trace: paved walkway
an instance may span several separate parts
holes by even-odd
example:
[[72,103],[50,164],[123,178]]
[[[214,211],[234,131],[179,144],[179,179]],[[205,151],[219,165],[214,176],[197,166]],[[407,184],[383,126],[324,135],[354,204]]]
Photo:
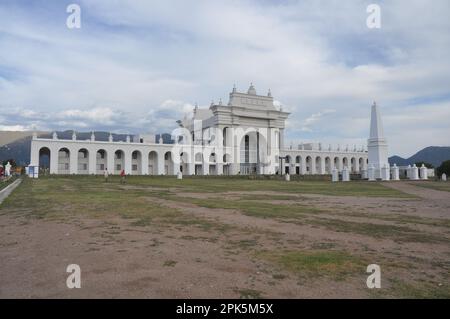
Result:
[[17,186],[21,183],[22,179],[19,178],[9,185],[0,191],[0,204],[4,201]]

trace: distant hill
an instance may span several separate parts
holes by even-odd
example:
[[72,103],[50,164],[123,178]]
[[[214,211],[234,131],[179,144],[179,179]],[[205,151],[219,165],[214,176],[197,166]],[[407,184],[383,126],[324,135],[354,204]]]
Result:
[[[30,160],[30,155],[32,132],[14,132],[0,131],[0,161],[11,159],[15,159],[17,165],[28,165]],[[109,132],[98,131],[94,133],[97,141],[108,141],[109,136]],[[73,130],[57,132],[58,138],[61,139],[71,139]],[[77,132],[77,140],[89,140],[92,132]],[[113,134],[113,141],[126,141],[127,134]],[[52,138],[52,132],[39,132],[37,137],[46,138]],[[162,137],[165,144],[168,144],[172,143],[170,134],[164,133]],[[158,143],[161,135],[157,134],[156,137],[156,142]]]
[[406,159],[398,156],[393,156],[389,158],[389,162],[392,166],[394,163],[398,166],[403,166],[412,165],[418,162],[426,162],[431,164],[435,167],[440,166],[443,161],[450,160],[450,147],[429,146],[421,150],[412,156]]

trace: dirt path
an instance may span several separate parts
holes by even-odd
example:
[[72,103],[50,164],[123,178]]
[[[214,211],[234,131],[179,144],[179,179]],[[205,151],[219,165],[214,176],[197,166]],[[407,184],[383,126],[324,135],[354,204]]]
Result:
[[[383,185],[409,194],[417,196],[424,199],[431,200],[437,200],[450,201],[450,192],[442,191],[413,185],[413,182],[390,182],[388,183],[383,183]],[[420,181],[416,183],[421,183]],[[450,208],[450,202],[449,205]]]

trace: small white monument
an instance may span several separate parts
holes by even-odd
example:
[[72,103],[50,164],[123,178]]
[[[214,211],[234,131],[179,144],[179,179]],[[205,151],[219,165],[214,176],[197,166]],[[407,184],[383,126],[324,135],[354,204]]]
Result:
[[351,181],[350,180],[350,175],[349,170],[347,166],[345,166],[342,171],[342,181],[345,182]]
[[420,168],[420,179],[425,180],[429,179],[428,178],[428,170],[423,163],[422,166]]
[[410,177],[408,177],[412,180],[418,180],[419,178],[418,168],[417,167],[415,163],[410,169]]
[[366,169],[362,169],[361,172],[361,178],[363,179],[367,179],[368,177],[368,173]]
[[374,176],[373,180],[378,179],[383,179],[382,174],[383,169],[385,165],[389,166],[388,157],[388,144],[386,138],[385,140],[381,117],[378,105],[374,102],[372,106],[371,113],[370,132],[370,136],[368,140],[368,163],[373,166],[374,172]]
[[11,166],[12,166],[9,161],[8,161],[6,165],[5,166],[5,176],[10,176],[11,174],[10,169],[11,171]]
[[181,180],[182,178],[182,173],[180,170],[177,174],[177,179]]
[[285,176],[285,181],[290,181],[290,177],[289,173],[286,173]]
[[339,180],[339,173],[336,167],[335,166],[332,170],[332,182],[338,182]]
[[381,179],[384,181],[389,181],[390,179],[390,168],[388,164],[384,164],[382,168],[381,169]]
[[31,178],[38,178],[39,168],[38,166],[27,166],[26,169],[26,174]]
[[447,176],[444,172],[441,176],[441,180],[443,181],[447,181]]
[[375,168],[373,164],[370,164],[368,170],[368,180],[370,181],[374,181],[376,180],[375,175]]
[[397,180],[401,179],[399,177],[399,169],[395,163],[391,169],[392,179],[393,180]]

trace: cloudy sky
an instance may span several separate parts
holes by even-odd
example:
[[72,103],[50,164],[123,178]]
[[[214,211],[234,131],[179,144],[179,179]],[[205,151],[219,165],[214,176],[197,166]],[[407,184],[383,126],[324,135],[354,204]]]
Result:
[[[204,107],[221,98],[225,103],[234,84],[244,92],[252,81],[259,94],[266,94],[269,87],[278,103],[292,113],[287,124],[287,139],[294,141],[321,141],[326,144],[365,144],[369,129],[370,106],[374,100],[380,105],[391,154],[409,156],[427,145],[450,145],[450,1],[334,1],[330,0],[290,1],[249,0],[203,1],[135,1],[91,0],[18,1],[0,0],[0,130],[106,130],[122,133],[149,132],[170,132],[176,125],[175,121],[191,110],[195,102]],[[67,6],[75,2],[81,7],[81,29],[70,29],[66,26]],[[381,29],[368,29],[366,7],[373,2],[381,6]]]

